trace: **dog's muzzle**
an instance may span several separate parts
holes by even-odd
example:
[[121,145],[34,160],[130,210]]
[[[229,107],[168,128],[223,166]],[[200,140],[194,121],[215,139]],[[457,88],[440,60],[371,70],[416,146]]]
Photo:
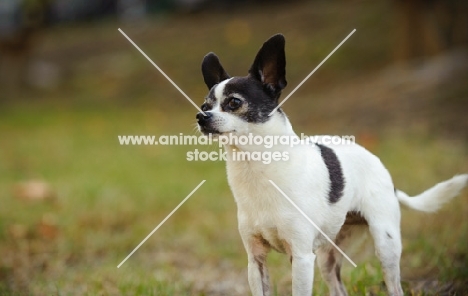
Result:
[[203,127],[209,122],[212,117],[212,113],[210,112],[205,112],[205,116],[203,113],[199,112],[196,116],[197,121],[200,126]]
[[216,129],[213,129],[212,125],[213,123],[213,114],[210,112],[206,112],[205,110],[205,115],[201,112],[196,115],[196,117],[200,131],[205,135],[210,134],[216,135],[221,133]]

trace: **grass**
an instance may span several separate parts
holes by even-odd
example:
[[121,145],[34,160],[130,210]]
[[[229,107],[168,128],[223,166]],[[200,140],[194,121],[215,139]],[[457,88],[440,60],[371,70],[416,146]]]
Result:
[[[92,25],[51,29],[38,51],[43,58],[54,58],[64,69],[64,79],[58,89],[47,91],[22,91],[1,104],[0,117],[0,295],[248,295],[245,253],[237,231],[235,205],[226,181],[224,162],[189,162],[184,158],[188,150],[207,148],[191,146],[119,146],[117,135],[193,134],[195,110],[136,51],[115,29],[119,24],[109,21]],[[357,23],[356,41],[347,43],[284,107],[298,131],[308,134],[324,130],[332,120],[323,118],[323,109],[315,110],[309,96],[325,91],[339,80],[375,71],[388,61],[387,40],[380,37],[388,27],[385,17],[377,18],[375,13],[388,14],[384,3],[354,6],[328,5],[320,2],[316,8],[306,3],[295,4],[285,13],[280,5],[267,8],[269,14],[279,11],[275,24],[268,23],[269,16],[262,8],[244,12],[177,16],[150,21],[140,27],[121,27],[199,104],[206,91],[199,73],[199,61],[206,52],[216,49],[229,72],[242,75],[249,66],[246,56],[253,56],[262,39],[279,31],[284,32],[288,38],[288,74],[291,90]],[[468,196],[466,192],[437,213],[429,215],[403,210],[402,228],[404,249],[401,265],[403,282],[408,295],[423,295],[416,288],[426,288],[426,295],[436,294],[447,284],[452,292],[466,288],[467,268]],[[456,174],[468,171],[467,142],[460,139],[428,134],[417,129],[393,130],[385,126],[373,128],[371,139],[357,136],[357,140],[379,156],[392,174],[397,187],[412,195]],[[362,246],[351,255],[359,264],[355,270],[344,262],[343,278],[351,295],[384,295],[380,267],[369,246]],[[272,253],[269,259],[272,281],[276,295],[290,295],[290,267],[286,256]],[[51,188],[51,198],[41,201],[27,201],[18,197],[18,183],[34,179],[44,180]],[[119,270],[117,266],[142,239],[203,179],[207,181]],[[243,43],[230,42],[229,27],[232,22],[243,23],[250,37]],[[326,294],[326,288],[317,272],[315,290],[317,295]],[[310,114],[294,109],[292,100],[310,107]],[[313,119],[320,113],[322,117],[318,129]],[[347,126],[334,132],[338,133],[354,128]],[[356,126],[356,135],[362,131],[362,126]],[[325,106],[327,101],[320,101],[317,106]],[[278,25],[295,21],[294,25]],[[333,19],[344,20],[339,25]]]
[[[4,291],[38,294],[114,294],[155,295],[216,294],[212,281],[229,281],[229,274],[236,274],[234,282],[225,284],[245,286],[245,254],[237,233],[235,205],[225,180],[224,164],[220,162],[186,162],[184,153],[196,147],[118,146],[117,135],[133,130],[139,134],[191,133],[191,127],[179,124],[163,125],[151,124],[153,113],[162,111],[143,109],[130,110],[112,109],[103,112],[66,110],[49,112],[45,106],[37,106],[34,112],[10,106],[9,115],[2,118],[1,191],[0,223],[2,287]],[[468,210],[465,194],[438,213],[429,216],[404,210],[402,226],[405,249],[402,261],[403,278],[419,281],[427,279],[451,282],[466,277],[465,257],[468,224],[463,218]],[[456,173],[466,171],[466,153],[462,144],[414,136],[391,135],[385,138],[374,152],[386,163],[399,188],[414,194]],[[345,268],[343,278],[356,295],[379,288],[382,278],[378,263],[375,259],[362,259],[357,269]],[[14,184],[30,178],[41,178],[49,183],[57,194],[55,199],[43,202],[28,202],[15,198],[11,191]],[[208,180],[175,215],[118,270],[117,265],[202,179]],[[289,288],[289,264],[285,256],[273,254],[270,259],[273,280],[279,295],[286,295]],[[38,227],[45,217],[51,217],[58,232],[56,237],[50,238],[41,233]],[[27,229],[25,236],[16,236],[11,232],[14,225]],[[319,295],[326,291],[324,284],[316,283]],[[184,119],[194,112],[184,112],[178,115]],[[31,119],[29,124],[23,117]]]

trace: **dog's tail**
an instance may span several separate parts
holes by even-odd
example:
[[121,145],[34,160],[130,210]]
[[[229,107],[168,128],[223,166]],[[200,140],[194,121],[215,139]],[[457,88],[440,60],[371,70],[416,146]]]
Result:
[[395,190],[395,193],[399,201],[404,205],[408,207],[419,211],[430,212],[435,212],[444,204],[459,194],[462,189],[468,184],[468,174],[464,174],[462,175],[458,175],[448,180],[439,183],[434,186],[433,187],[414,197],[410,197],[405,193],[399,190]]

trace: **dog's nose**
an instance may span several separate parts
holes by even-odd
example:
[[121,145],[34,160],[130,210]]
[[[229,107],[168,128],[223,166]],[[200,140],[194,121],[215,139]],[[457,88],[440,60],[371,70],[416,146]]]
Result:
[[203,124],[211,118],[212,116],[211,112],[205,112],[205,116],[203,113],[199,112],[198,114],[197,112],[196,118],[199,124]]

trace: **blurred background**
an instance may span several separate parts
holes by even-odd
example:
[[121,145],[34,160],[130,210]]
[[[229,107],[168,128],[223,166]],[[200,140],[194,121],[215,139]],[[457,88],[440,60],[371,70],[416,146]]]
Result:
[[[117,135],[162,135],[195,134],[195,108],[116,30],[121,27],[199,106],[207,92],[200,70],[201,59],[210,51],[216,52],[230,75],[245,75],[262,43],[273,34],[282,33],[286,36],[287,74],[288,86],[284,91],[283,98],[355,28],[356,32],[283,106],[298,134],[355,135],[357,142],[379,156],[392,174],[396,187],[414,195],[438,182],[468,171],[468,2],[460,0],[299,1],[167,0],[0,0],[0,255],[0,295],[248,295],[245,253],[237,231],[236,208],[226,181],[224,162],[186,162],[186,152],[207,147],[185,146],[119,146]],[[468,289],[468,195],[466,191],[438,213],[428,215],[403,209],[402,228],[404,248],[401,265],[404,289],[408,295],[464,295]],[[343,278],[351,295],[385,295],[380,267],[373,254],[372,244],[363,244],[347,251],[358,264],[356,270],[344,262]],[[275,295],[289,295],[291,280],[287,257],[272,253],[269,259]],[[204,178],[208,181],[120,269],[116,267],[166,215]],[[327,291],[317,272],[314,292],[323,296]]]

